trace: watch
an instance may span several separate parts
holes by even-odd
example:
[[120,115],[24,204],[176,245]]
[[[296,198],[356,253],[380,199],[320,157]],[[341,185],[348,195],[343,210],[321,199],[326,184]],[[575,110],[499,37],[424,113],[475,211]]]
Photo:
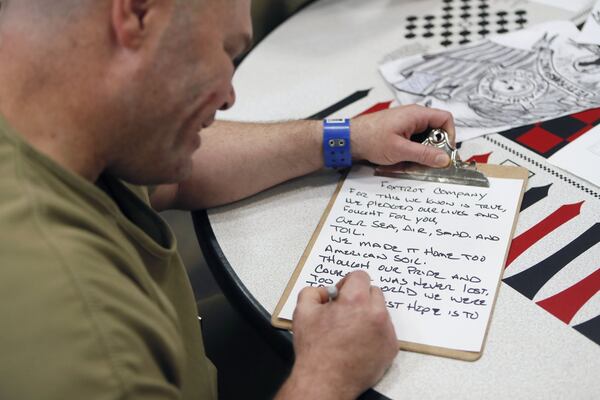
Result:
[[338,169],[350,167],[352,164],[352,158],[350,144],[350,119],[325,119],[323,122],[323,153],[325,166],[329,168],[334,168]]

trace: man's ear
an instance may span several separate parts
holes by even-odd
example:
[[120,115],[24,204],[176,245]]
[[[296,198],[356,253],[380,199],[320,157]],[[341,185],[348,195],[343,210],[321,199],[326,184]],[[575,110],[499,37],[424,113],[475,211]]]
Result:
[[136,48],[140,46],[146,33],[146,20],[150,9],[156,2],[152,0],[112,0],[112,22],[113,28],[117,42],[122,46],[128,48]]

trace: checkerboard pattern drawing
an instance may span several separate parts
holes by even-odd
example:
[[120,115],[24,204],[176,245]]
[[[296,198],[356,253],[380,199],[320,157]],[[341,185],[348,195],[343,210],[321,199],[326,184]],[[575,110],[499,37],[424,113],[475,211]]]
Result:
[[459,44],[465,44],[485,38],[490,35],[505,33],[526,27],[528,22],[526,9],[501,8],[496,5],[490,0],[441,0],[438,9],[432,9],[429,13],[422,15],[410,15],[406,16],[404,38],[408,40],[438,40],[440,46],[447,47]]
[[521,145],[543,157],[547,158],[600,123],[600,108],[596,108],[551,120],[508,130],[499,134]]

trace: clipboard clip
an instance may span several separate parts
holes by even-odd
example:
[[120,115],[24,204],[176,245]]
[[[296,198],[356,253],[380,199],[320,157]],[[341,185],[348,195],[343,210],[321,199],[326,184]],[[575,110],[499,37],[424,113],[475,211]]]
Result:
[[441,129],[432,129],[427,138],[422,144],[439,148],[443,150],[450,156],[451,162],[446,168],[433,168],[412,162],[403,162],[389,166],[380,166],[376,168],[375,175],[380,176],[444,183],[458,184],[463,185],[481,187],[489,187],[489,181],[483,173],[477,170],[477,166],[475,162],[466,162],[461,160],[457,149],[451,145],[447,132]]

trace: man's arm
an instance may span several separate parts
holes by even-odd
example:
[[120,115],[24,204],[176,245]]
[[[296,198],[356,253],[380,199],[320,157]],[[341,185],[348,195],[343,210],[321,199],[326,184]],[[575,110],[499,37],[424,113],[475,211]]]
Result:
[[[320,121],[299,121],[269,124],[228,122],[218,121],[200,133],[201,141],[200,147],[193,156],[193,168],[191,177],[177,186],[169,186],[177,189],[176,195],[172,192],[172,204],[164,204],[162,208],[194,209],[211,207],[232,202],[247,197],[277,184],[295,177],[307,174],[318,169],[322,166],[318,153]],[[164,187],[159,187],[156,191],[156,195],[160,195]],[[157,206],[153,197],[153,206]]]
[[[226,204],[249,196],[285,181],[313,172],[323,167],[322,142],[322,121],[295,121],[274,124],[219,122],[201,132],[201,146],[193,156],[193,170],[189,179],[179,184],[158,186],[152,195],[152,205],[159,210],[174,208],[191,210]],[[409,141],[413,134],[422,132],[429,128],[444,128],[454,138],[454,127],[451,115],[446,112],[412,105],[400,107],[353,119],[351,123],[351,147],[353,160],[367,160],[380,165],[388,165],[407,160],[438,167],[445,165],[450,161],[443,151]],[[441,161],[435,158],[441,155]]]

